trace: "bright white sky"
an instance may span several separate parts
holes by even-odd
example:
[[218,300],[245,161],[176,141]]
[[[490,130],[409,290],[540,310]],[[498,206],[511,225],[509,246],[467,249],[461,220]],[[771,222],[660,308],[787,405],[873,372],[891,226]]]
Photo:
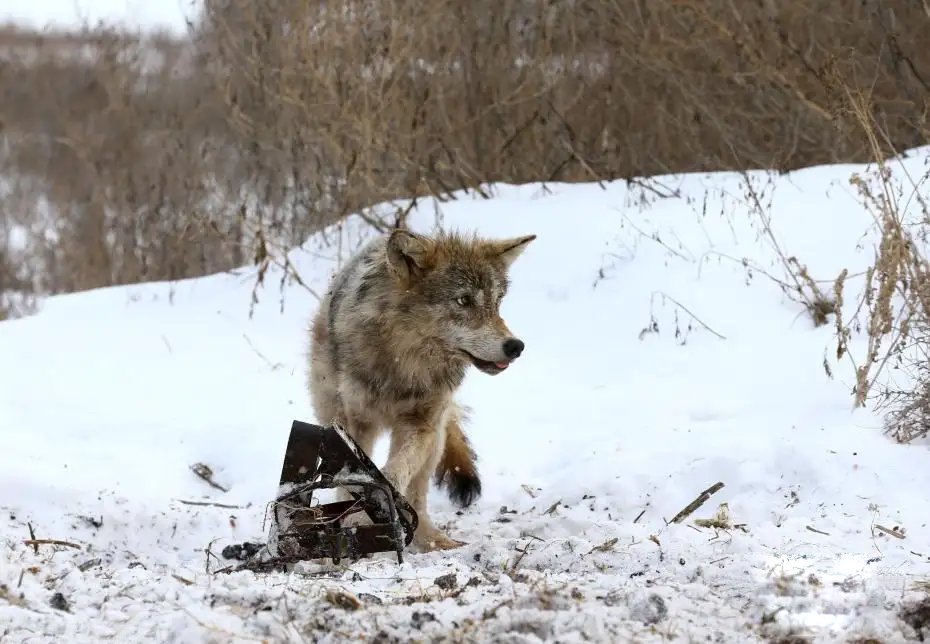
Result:
[[61,28],[74,27],[86,22],[91,23],[102,22],[144,29],[165,28],[180,34],[185,30],[185,17],[193,17],[200,4],[200,0],[0,0],[0,23],[13,23],[36,28]]

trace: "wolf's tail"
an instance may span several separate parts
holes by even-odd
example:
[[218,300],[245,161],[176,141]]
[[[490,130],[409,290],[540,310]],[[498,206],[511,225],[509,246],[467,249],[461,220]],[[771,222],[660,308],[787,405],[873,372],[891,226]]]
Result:
[[454,402],[454,408],[447,418],[445,444],[444,451],[435,471],[434,479],[438,487],[445,486],[450,499],[461,507],[468,507],[481,495],[482,489],[476,463],[477,456],[463,430],[463,425],[466,419],[466,410]]

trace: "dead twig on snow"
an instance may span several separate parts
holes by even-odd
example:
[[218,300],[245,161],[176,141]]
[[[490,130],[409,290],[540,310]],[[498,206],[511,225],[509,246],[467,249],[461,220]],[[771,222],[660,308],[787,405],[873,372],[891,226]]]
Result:
[[894,529],[890,529],[878,524],[873,524],[873,530],[878,530],[888,535],[902,540],[906,538],[903,532],[896,528]]
[[813,526],[806,526],[807,530],[815,533],[827,536],[829,536],[829,533],[812,527]]
[[654,291],[651,297],[654,298],[656,294],[667,299],[677,306],[690,316],[697,323],[706,330],[721,340],[726,340],[727,338],[713,329],[699,318],[690,310],[670,295],[661,291]]
[[227,492],[230,490],[214,481],[212,468],[205,464],[199,462],[189,466],[192,472],[212,487],[223,492]]
[[36,539],[23,540],[25,545],[34,547],[36,552],[38,552],[38,545],[55,545],[69,547],[76,549],[82,549],[81,545],[66,541],[54,539]]
[[[36,536],[33,528],[31,522],[26,524],[29,532],[30,537],[30,541],[35,542]],[[38,543],[33,543],[34,553],[39,554]]]
[[595,552],[607,552],[612,550],[619,540],[616,536],[598,545],[593,547],[587,552],[581,556],[585,557]]
[[251,507],[251,503],[244,506],[240,505],[228,504],[213,502],[198,501],[179,499],[174,499],[178,502],[186,505],[195,506],[206,506],[227,509],[246,509]]
[[704,491],[693,501],[676,515],[669,523],[679,523],[689,516],[699,508],[714,494],[724,487],[724,482],[719,482]]

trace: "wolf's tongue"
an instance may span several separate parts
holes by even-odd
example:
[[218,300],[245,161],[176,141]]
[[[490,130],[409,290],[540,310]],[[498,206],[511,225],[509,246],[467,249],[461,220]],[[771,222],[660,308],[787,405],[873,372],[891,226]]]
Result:
[[497,362],[499,363],[495,363],[495,366],[500,369],[505,369],[509,366],[508,363],[507,363]]

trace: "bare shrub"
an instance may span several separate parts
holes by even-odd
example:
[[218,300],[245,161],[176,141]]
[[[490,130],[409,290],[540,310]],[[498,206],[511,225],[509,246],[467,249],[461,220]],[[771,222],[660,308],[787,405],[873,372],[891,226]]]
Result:
[[143,41],[98,28],[95,32],[58,36],[36,47],[27,47],[12,36],[8,38],[8,59],[0,68],[0,115],[7,154],[2,168],[12,196],[3,205],[8,214],[14,208],[32,231],[31,248],[41,265],[44,291],[52,293],[152,280],[177,279],[212,272],[238,258],[229,249],[233,231],[220,229],[198,216],[215,198],[208,179],[212,169],[207,142],[212,123],[221,123],[223,114],[210,111],[209,99],[188,74],[177,74],[188,46],[165,39]]
[[316,174],[340,172],[341,185],[367,184],[377,191],[366,202],[382,200],[383,195],[441,193],[494,181],[589,181],[701,170],[764,168],[790,169],[814,164],[869,159],[869,147],[852,119],[834,111],[819,76],[828,64],[874,93],[880,115],[896,145],[907,148],[925,140],[926,89],[921,73],[930,74],[930,56],[920,44],[922,9],[910,3],[871,8],[855,2],[731,3],[682,2],[548,3],[529,1],[463,3],[455,0],[326,3],[320,10],[293,3],[256,4],[238,0],[209,0],[199,39],[228,73],[227,93],[241,131],[266,141],[299,131],[316,145],[292,142],[290,150],[259,148],[268,157],[303,154]]
[[[853,175],[850,180],[864,206],[871,214],[880,239],[874,262],[867,271],[856,314],[846,324],[837,319],[837,357],[848,355],[848,340],[855,327],[864,328],[868,341],[866,356],[856,367],[855,406],[862,406],[871,398],[877,403],[877,409],[886,411],[885,431],[901,443],[930,435],[930,273],[927,242],[930,231],[930,167],[925,167],[921,175],[915,176],[901,169],[897,177],[893,171],[894,158],[889,158],[884,150],[895,147],[882,123],[875,117],[874,98],[869,94],[851,87],[837,73],[827,77],[827,85],[837,93],[869,142],[874,170]],[[894,375],[903,376],[905,383],[893,382]]]

